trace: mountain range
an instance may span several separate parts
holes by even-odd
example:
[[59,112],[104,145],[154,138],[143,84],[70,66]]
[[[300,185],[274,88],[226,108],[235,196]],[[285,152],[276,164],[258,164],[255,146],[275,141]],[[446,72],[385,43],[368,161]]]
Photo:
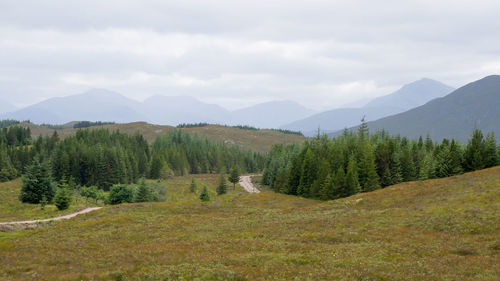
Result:
[[144,121],[151,123],[167,125],[177,125],[183,123],[205,123],[235,125],[247,125],[262,128],[276,128],[285,123],[309,116],[316,112],[291,101],[275,101],[264,103],[234,111],[229,111],[220,106],[202,102],[192,97],[186,96],[167,96],[155,95],[141,102],[127,98],[118,93],[102,89],[94,89],[81,94],[64,97],[52,98],[13,112],[10,105],[0,112],[9,112],[0,114],[0,119],[29,120],[34,123],[63,124],[77,120],[100,121],[110,121],[121,123]]
[[300,131],[309,136],[316,134],[318,129],[324,132],[334,132],[339,130],[357,125],[364,116],[366,120],[374,120],[399,113],[424,104],[429,101],[447,95],[455,89],[440,82],[428,78],[424,78],[409,84],[405,85],[395,92],[388,95],[376,98],[359,108],[340,108],[319,113],[297,121],[282,126],[281,128],[286,129]]
[[[470,137],[474,128],[478,128],[485,133],[493,132],[498,139],[500,135],[500,75],[492,75],[484,78],[461,87],[445,97],[435,99],[423,105],[399,114],[398,114],[367,123],[369,130],[372,132],[383,129],[391,134],[398,134],[412,138],[416,138],[429,134],[432,139],[436,140],[440,140],[444,138],[454,138],[462,142],[466,142]],[[330,135],[333,136],[338,135],[339,132]]]

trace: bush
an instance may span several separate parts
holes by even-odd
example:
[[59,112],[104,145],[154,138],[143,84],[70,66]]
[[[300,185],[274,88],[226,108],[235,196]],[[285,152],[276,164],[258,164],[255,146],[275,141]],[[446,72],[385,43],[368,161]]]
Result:
[[119,204],[127,202],[130,203],[134,202],[135,192],[135,190],[130,186],[122,184],[116,184],[111,187],[108,199],[108,203],[111,204]]
[[210,196],[209,194],[206,186],[204,186],[202,192],[199,197],[201,201],[205,202],[210,201]]
[[59,210],[63,210],[68,209],[71,203],[71,191],[67,188],[58,188],[54,198],[54,203]]

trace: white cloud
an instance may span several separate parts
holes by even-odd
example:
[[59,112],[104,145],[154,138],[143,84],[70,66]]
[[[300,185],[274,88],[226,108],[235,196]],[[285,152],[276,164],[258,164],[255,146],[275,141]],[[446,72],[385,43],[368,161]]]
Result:
[[189,95],[231,107],[276,99],[291,99],[314,108],[322,109],[389,93],[404,84],[426,76],[455,86],[459,86],[486,75],[500,72],[500,38],[496,34],[500,28],[500,4],[494,0],[466,1],[360,1],[292,0],[288,1],[260,0],[246,2],[225,0],[185,1],[136,0],[71,2],[58,0],[26,1],[3,0],[0,7],[0,97],[22,104],[36,102],[47,97],[73,94],[95,87],[118,91],[132,98],[141,99],[154,94]]

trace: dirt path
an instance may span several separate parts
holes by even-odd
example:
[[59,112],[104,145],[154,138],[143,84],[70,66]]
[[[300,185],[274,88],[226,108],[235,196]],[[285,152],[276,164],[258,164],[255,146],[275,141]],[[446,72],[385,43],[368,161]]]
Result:
[[245,176],[240,176],[239,184],[243,189],[249,193],[258,193],[261,191],[254,187],[254,186],[251,181],[251,176],[247,175]]
[[100,207],[93,207],[91,208],[87,208],[83,210],[77,212],[62,216],[52,218],[36,220],[22,221],[1,222],[0,221],[0,225],[15,225],[30,224],[34,224],[42,222],[46,222],[59,220],[68,219],[75,217],[78,215],[88,213],[102,208]]

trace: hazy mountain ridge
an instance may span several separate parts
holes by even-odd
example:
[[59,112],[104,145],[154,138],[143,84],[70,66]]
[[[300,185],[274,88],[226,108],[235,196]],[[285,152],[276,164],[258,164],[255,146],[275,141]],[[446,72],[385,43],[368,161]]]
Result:
[[206,103],[189,96],[169,96],[155,95],[141,102],[127,98],[118,93],[102,89],[93,89],[84,93],[65,97],[52,98],[12,112],[0,114],[0,119],[30,120],[35,123],[63,124],[77,120],[100,121],[110,121],[118,123],[125,123],[143,121],[158,124],[174,126],[183,123],[206,123],[236,125],[248,125],[263,128],[276,128],[283,124],[308,116],[315,112],[291,101],[275,101],[256,105],[234,111],[230,111],[218,105]]
[[433,99],[441,97],[453,91],[453,88],[446,85],[440,82],[426,78],[419,80],[405,85],[397,91],[385,96],[376,98],[369,102],[365,106],[358,108],[340,108],[328,111],[322,112],[304,119],[296,121],[281,127],[285,129],[301,131],[306,135],[311,135],[316,133],[318,128],[323,132],[331,132],[354,126],[360,123],[361,119],[364,115],[366,120],[376,120],[380,118],[396,114],[421,105]]
[[[384,129],[392,134],[398,134],[412,138],[415,138],[429,134],[433,140],[440,140],[444,138],[454,138],[464,143],[471,135],[474,128],[481,129],[483,133],[494,132],[498,140],[500,133],[500,83],[500,75],[491,75],[466,85],[456,90],[447,96],[433,100],[424,105],[396,115],[387,117],[367,123],[371,132]],[[335,133],[330,136],[336,136],[339,133]]]

